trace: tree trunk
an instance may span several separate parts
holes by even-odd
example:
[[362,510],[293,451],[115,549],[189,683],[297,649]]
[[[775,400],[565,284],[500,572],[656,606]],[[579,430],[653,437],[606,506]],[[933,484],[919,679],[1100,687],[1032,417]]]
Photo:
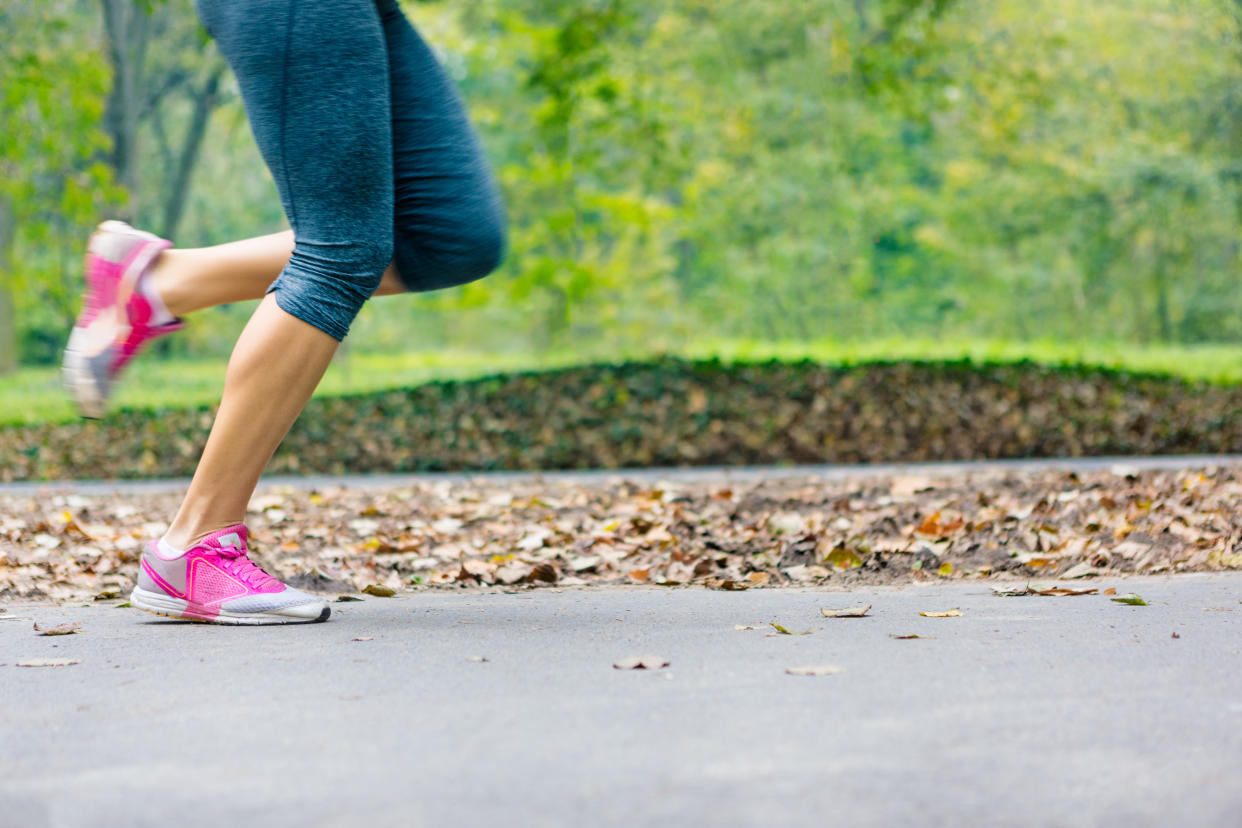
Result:
[[189,195],[191,178],[199,157],[204,136],[212,113],[217,105],[219,90],[225,67],[220,63],[210,74],[201,93],[196,97],[193,116],[186,133],[176,170],[166,197],[161,236],[174,239]]
[[133,0],[100,0],[107,39],[108,57],[113,70],[113,80],[105,114],[105,126],[113,141],[110,161],[119,184],[126,188],[130,196],[126,218],[132,218],[137,209],[139,175],[137,138],[141,103],[139,95],[141,76],[149,27],[149,13]]
[[5,200],[0,200],[0,374],[10,373],[16,370],[18,363],[18,346],[12,285],[14,280],[11,268],[11,250],[15,233],[13,214],[9,203]]

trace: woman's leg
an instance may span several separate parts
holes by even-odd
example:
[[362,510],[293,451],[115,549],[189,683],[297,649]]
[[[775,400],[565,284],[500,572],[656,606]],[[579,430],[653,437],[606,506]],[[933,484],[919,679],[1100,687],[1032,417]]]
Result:
[[[264,236],[202,248],[174,248],[162,252],[151,269],[149,277],[161,300],[173,315],[180,317],[196,311],[234,302],[262,298],[268,288],[288,263],[294,247],[294,231],[286,231]],[[395,265],[390,264],[373,296],[390,295],[405,292],[404,286],[397,277]]]
[[[480,278],[493,270],[504,252],[505,218],[498,191],[458,93],[431,50],[403,16],[396,0],[376,0],[384,31],[389,69],[394,167],[394,260],[387,268],[375,296],[450,287]],[[294,232],[289,231],[206,248],[165,250],[151,270],[155,288],[171,314],[178,316],[226,303],[260,298],[287,263],[294,246]]]
[[499,192],[457,90],[435,56],[400,11],[397,0],[376,0],[387,45],[392,105],[392,134],[395,178],[394,261],[399,279],[412,291],[426,291],[463,284],[487,275],[500,263],[505,247],[505,214]]
[[236,73],[256,141],[275,179],[296,239],[292,255],[241,335],[230,360],[221,405],[187,495],[164,540],[181,549],[217,530],[240,523],[263,468],[312,393],[359,308],[378,286],[392,258],[392,169],[390,113],[385,45],[373,0],[334,0],[330,3],[303,3],[292,0],[199,0],[200,15]]

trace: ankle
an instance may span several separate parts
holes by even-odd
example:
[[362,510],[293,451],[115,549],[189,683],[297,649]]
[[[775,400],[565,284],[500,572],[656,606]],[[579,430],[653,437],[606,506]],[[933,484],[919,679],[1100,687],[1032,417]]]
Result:
[[215,521],[182,526],[175,523],[171,526],[160,540],[168,546],[180,551],[187,550],[213,533],[245,523],[239,520],[221,522]]
[[156,300],[173,318],[179,318],[194,309],[187,306],[183,292],[179,288],[184,267],[177,249],[170,248],[161,252],[153,262],[144,275],[143,280],[148,298]]

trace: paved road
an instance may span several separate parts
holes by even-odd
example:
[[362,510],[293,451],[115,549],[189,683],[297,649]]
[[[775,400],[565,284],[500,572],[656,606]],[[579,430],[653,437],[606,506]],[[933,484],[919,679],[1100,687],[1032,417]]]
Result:
[[[1238,826],[1242,812],[1242,574],[1136,579],[1104,583],[1141,593],[1149,607],[1121,606],[1102,597],[996,598],[980,583],[832,592],[822,590],[725,592],[631,588],[506,593],[434,592],[341,605],[330,623],[308,627],[220,628],[167,622],[107,605],[73,608],[10,606],[8,612],[46,622],[83,620],[84,635],[36,638],[28,621],[0,621],[0,826],[121,826],[630,826]],[[612,661],[642,652],[667,656],[672,666],[652,672],[615,671]],[[868,619],[823,619],[817,608],[873,603]],[[733,626],[772,621],[814,634],[774,637]],[[834,663],[845,672],[821,677],[787,676],[785,667]],[[53,656],[81,659],[76,667],[16,667],[14,661]],[[917,612],[956,607],[962,618],[924,619]],[[933,634],[932,640],[893,640],[889,634]]]
[[[792,465],[788,466],[678,467],[530,472],[445,472],[412,474],[264,476],[259,487],[285,486],[300,489],[320,489],[329,487],[380,488],[407,485],[414,482],[484,480],[494,483],[535,478],[585,484],[606,482],[614,479],[691,481],[696,480],[747,481],[763,478],[816,476],[828,480],[856,479],[908,474],[937,476],[1000,471],[1027,472],[1061,469],[1083,472],[1107,470],[1121,471],[1183,469],[1242,465],[1242,455],[1236,454],[1051,458],[909,463]],[[182,492],[188,485],[188,479],[163,479],[104,481],[97,480],[0,483],[0,494],[23,494],[65,492],[88,494]]]

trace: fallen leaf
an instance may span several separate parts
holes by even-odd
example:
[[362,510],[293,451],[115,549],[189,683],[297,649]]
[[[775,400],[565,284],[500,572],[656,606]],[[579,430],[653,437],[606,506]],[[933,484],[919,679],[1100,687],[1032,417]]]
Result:
[[633,581],[639,583],[643,583],[647,582],[650,574],[649,568],[644,568],[640,569],[635,569],[628,572],[628,577]]
[[1180,637],[1179,633],[1175,631],[1173,631],[1171,635],[1171,638],[1175,639],[1179,639]]
[[481,656],[472,656],[467,658],[468,662],[478,663],[482,663],[490,661],[488,658]]
[[359,642],[373,641],[373,636],[366,636],[364,637],[356,637],[352,639],[352,641]]
[[747,580],[756,585],[760,585],[768,583],[771,577],[770,573],[757,571],[751,573],[747,576]]
[[1104,595],[1116,595],[1116,589],[1111,587],[1104,590],[1101,594]]
[[68,658],[39,658],[35,659],[29,659],[16,662],[14,666],[25,667],[55,667],[75,665],[80,663],[80,660]]
[[95,595],[94,600],[99,601],[108,600],[112,600],[120,597],[121,592],[117,589],[106,589]]
[[1044,596],[1065,596],[1088,595],[1094,594],[1098,592],[1096,588],[1077,590],[1064,587],[1053,587],[1044,589],[1037,589],[1032,590],[1033,594]]
[[1024,585],[1013,587],[992,587],[993,596],[1002,597],[1007,597],[1024,596],[1034,594],[1029,585]]
[[707,578],[704,583],[709,588],[730,591],[742,591],[748,589],[752,584],[748,582],[739,581],[731,578],[722,579],[714,578]]
[[813,630],[799,631],[792,631],[777,623],[773,622],[769,625],[776,630],[778,634],[787,635],[804,635],[811,634]]
[[938,618],[943,617],[956,617],[964,615],[959,608],[954,608],[947,611],[939,612],[931,611],[918,613],[920,616],[929,617],[934,617]]
[[862,560],[858,555],[848,549],[838,548],[828,553],[823,561],[839,569],[844,569],[855,568],[862,565]]
[[1098,576],[1100,574],[1099,570],[1085,562],[1081,562],[1058,576],[1063,579],[1074,579]]
[[871,608],[871,605],[860,606],[834,610],[820,608],[821,615],[825,617],[836,617],[843,618],[862,617],[866,615]]
[[951,575],[953,570],[952,563],[946,562],[941,564],[937,571],[937,574],[942,577],[947,577]]
[[753,630],[761,629],[764,627],[753,625],[743,625],[739,624],[734,626],[734,630],[738,631]]
[[900,640],[927,639],[934,639],[936,636],[928,636],[916,634],[907,634],[903,635],[891,634],[888,636],[893,639]]
[[360,602],[365,600],[359,597],[351,595],[339,595],[335,602]]
[[549,563],[545,562],[534,566],[526,579],[531,582],[542,581],[548,583],[555,583],[559,576],[555,567]]
[[133,605],[129,602],[123,602],[125,603],[118,604],[116,608],[128,608],[132,606]]
[[66,635],[77,633],[82,627],[82,622],[78,621],[64,623],[50,627],[42,627],[36,622],[33,627],[34,631],[41,635],[48,636]]
[[631,670],[646,669],[650,670],[659,669],[670,665],[670,660],[659,656],[649,655],[638,655],[619,660],[613,664],[615,669]]
[[802,666],[795,666],[786,668],[785,672],[790,675],[803,676],[821,676],[837,674],[844,672],[844,668],[839,666],[831,665],[806,665]]
[[1111,598],[1111,601],[1123,604],[1135,606],[1146,606],[1147,604],[1140,596],[1134,593],[1129,593],[1127,594]]
[[364,588],[361,592],[378,597],[392,597],[396,594],[394,589],[386,585],[380,584],[371,584]]

